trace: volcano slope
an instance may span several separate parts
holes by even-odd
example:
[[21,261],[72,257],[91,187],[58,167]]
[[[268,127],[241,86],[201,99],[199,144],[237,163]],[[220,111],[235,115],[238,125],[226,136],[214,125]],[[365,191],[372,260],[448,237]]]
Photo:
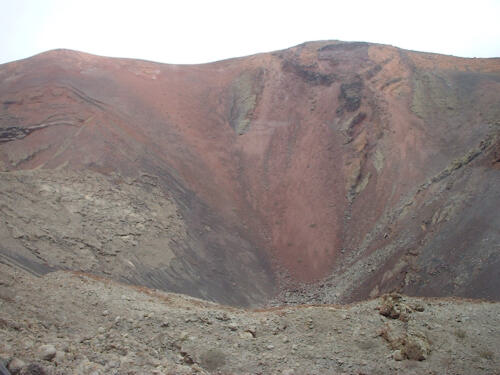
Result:
[[[307,43],[287,50],[202,65],[184,66],[94,56],[61,49],[0,66],[0,372],[27,374],[176,374],[181,373],[404,374],[496,374],[500,365],[499,304],[476,299],[500,300],[500,59],[465,59],[407,51],[383,45],[329,41]],[[241,307],[295,304],[254,311]],[[343,306],[332,304],[366,301]]]
[[407,51],[388,46],[330,41],[306,43],[287,50],[202,65],[185,66],[100,57],[67,50],[57,50],[0,66],[0,261],[40,276],[54,270],[76,270],[134,284],[185,294],[230,305],[243,306],[264,304],[277,294],[277,303],[317,302],[322,303],[352,302],[394,291],[417,296],[455,296],[500,300],[500,129],[500,59],[468,59]]

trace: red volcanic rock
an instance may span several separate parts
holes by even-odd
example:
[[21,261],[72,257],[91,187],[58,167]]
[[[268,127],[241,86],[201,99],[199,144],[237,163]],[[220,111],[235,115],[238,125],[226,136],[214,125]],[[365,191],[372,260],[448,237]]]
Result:
[[[176,247],[177,258],[186,260],[182,268],[170,265],[152,278],[134,281],[171,290],[174,278],[182,281],[173,290],[240,305],[264,300],[275,293],[277,271],[287,271],[292,281],[313,282],[325,278],[325,299],[353,300],[394,290],[417,294],[499,298],[500,243],[498,141],[500,117],[500,59],[467,59],[406,51],[391,47],[364,43],[311,42],[283,51],[201,65],[183,66],[95,56],[61,49],[0,66],[0,161],[3,171],[46,169],[75,171],[88,170],[108,176],[115,173],[128,179],[148,175],[156,177],[163,192],[177,204],[189,234]],[[206,294],[196,292],[213,278],[218,279]],[[141,274],[152,272],[147,266]]]

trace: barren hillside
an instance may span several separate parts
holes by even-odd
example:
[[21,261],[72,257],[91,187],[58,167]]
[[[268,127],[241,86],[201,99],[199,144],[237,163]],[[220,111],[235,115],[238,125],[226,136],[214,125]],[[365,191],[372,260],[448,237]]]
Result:
[[306,43],[286,50],[201,65],[169,65],[137,60],[108,58],[60,49],[0,66],[0,374],[176,374],[180,373],[383,374],[499,374],[499,329],[500,262],[500,59],[468,59],[408,51],[382,45],[326,41]]
[[[0,211],[1,261],[41,274],[56,269],[80,270],[138,284],[240,306],[263,303],[288,287],[281,299],[294,301],[349,302],[393,291],[414,295],[500,298],[500,216],[498,212],[500,196],[500,59],[467,59],[407,51],[388,46],[363,43],[313,42],[282,51],[202,65],[184,66],[94,56],[61,49],[0,66]],[[299,284],[321,281],[309,290]]]

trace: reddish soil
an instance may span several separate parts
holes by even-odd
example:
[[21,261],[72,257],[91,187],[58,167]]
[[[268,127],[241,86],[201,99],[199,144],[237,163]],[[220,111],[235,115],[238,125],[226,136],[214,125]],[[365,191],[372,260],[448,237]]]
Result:
[[[28,129],[23,135],[0,143],[0,165],[4,171],[41,168],[90,169],[106,174],[115,172],[127,177],[146,173],[160,177],[164,190],[185,208],[183,214],[195,233],[206,225],[226,227],[214,241],[218,247],[228,246],[225,239],[229,232],[250,243],[271,275],[278,270],[286,270],[294,281],[312,282],[328,276],[341,266],[392,244],[395,256],[381,264],[352,291],[353,299],[365,297],[376,287],[381,291],[402,288],[417,294],[440,294],[424,280],[427,267],[433,262],[444,264],[454,257],[452,249],[464,241],[459,232],[442,226],[467,212],[479,215],[475,208],[461,206],[449,212],[449,219],[431,224],[434,213],[442,209],[451,198],[432,191],[440,181],[418,193],[420,187],[487,139],[489,143],[475,160],[469,160],[445,178],[449,181],[467,181],[450,191],[470,193],[466,200],[479,191],[488,199],[483,210],[499,205],[498,182],[498,125],[500,121],[500,59],[465,59],[406,51],[387,46],[361,43],[313,42],[282,51],[202,65],[185,66],[100,57],[61,49],[0,66],[0,127]],[[451,269],[452,276],[471,271],[465,283],[446,290],[446,294],[471,295],[475,292],[466,286],[474,282],[492,290],[499,282],[466,264]],[[497,235],[493,226],[483,235],[490,238],[489,262],[499,262]],[[447,243],[439,262],[423,250],[431,241],[434,250]],[[468,243],[477,245],[481,240],[483,224],[466,235]],[[417,255],[393,272],[395,266],[413,247]],[[236,261],[239,253],[237,240],[230,245]],[[399,209],[409,200],[410,212],[407,216]],[[478,163],[474,177],[465,171]],[[498,221],[498,213],[491,211],[489,220]],[[407,278],[410,267],[416,280]],[[498,290],[488,297],[500,298]]]

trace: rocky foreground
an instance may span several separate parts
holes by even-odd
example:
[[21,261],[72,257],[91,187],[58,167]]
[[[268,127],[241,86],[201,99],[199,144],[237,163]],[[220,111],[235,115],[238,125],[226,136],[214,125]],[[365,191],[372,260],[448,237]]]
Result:
[[12,374],[286,374],[500,374],[500,304],[470,300],[413,298],[391,295],[348,306],[295,306],[254,310],[237,309],[184,296],[129,286],[82,274],[60,271],[39,277],[0,263],[0,358]]

